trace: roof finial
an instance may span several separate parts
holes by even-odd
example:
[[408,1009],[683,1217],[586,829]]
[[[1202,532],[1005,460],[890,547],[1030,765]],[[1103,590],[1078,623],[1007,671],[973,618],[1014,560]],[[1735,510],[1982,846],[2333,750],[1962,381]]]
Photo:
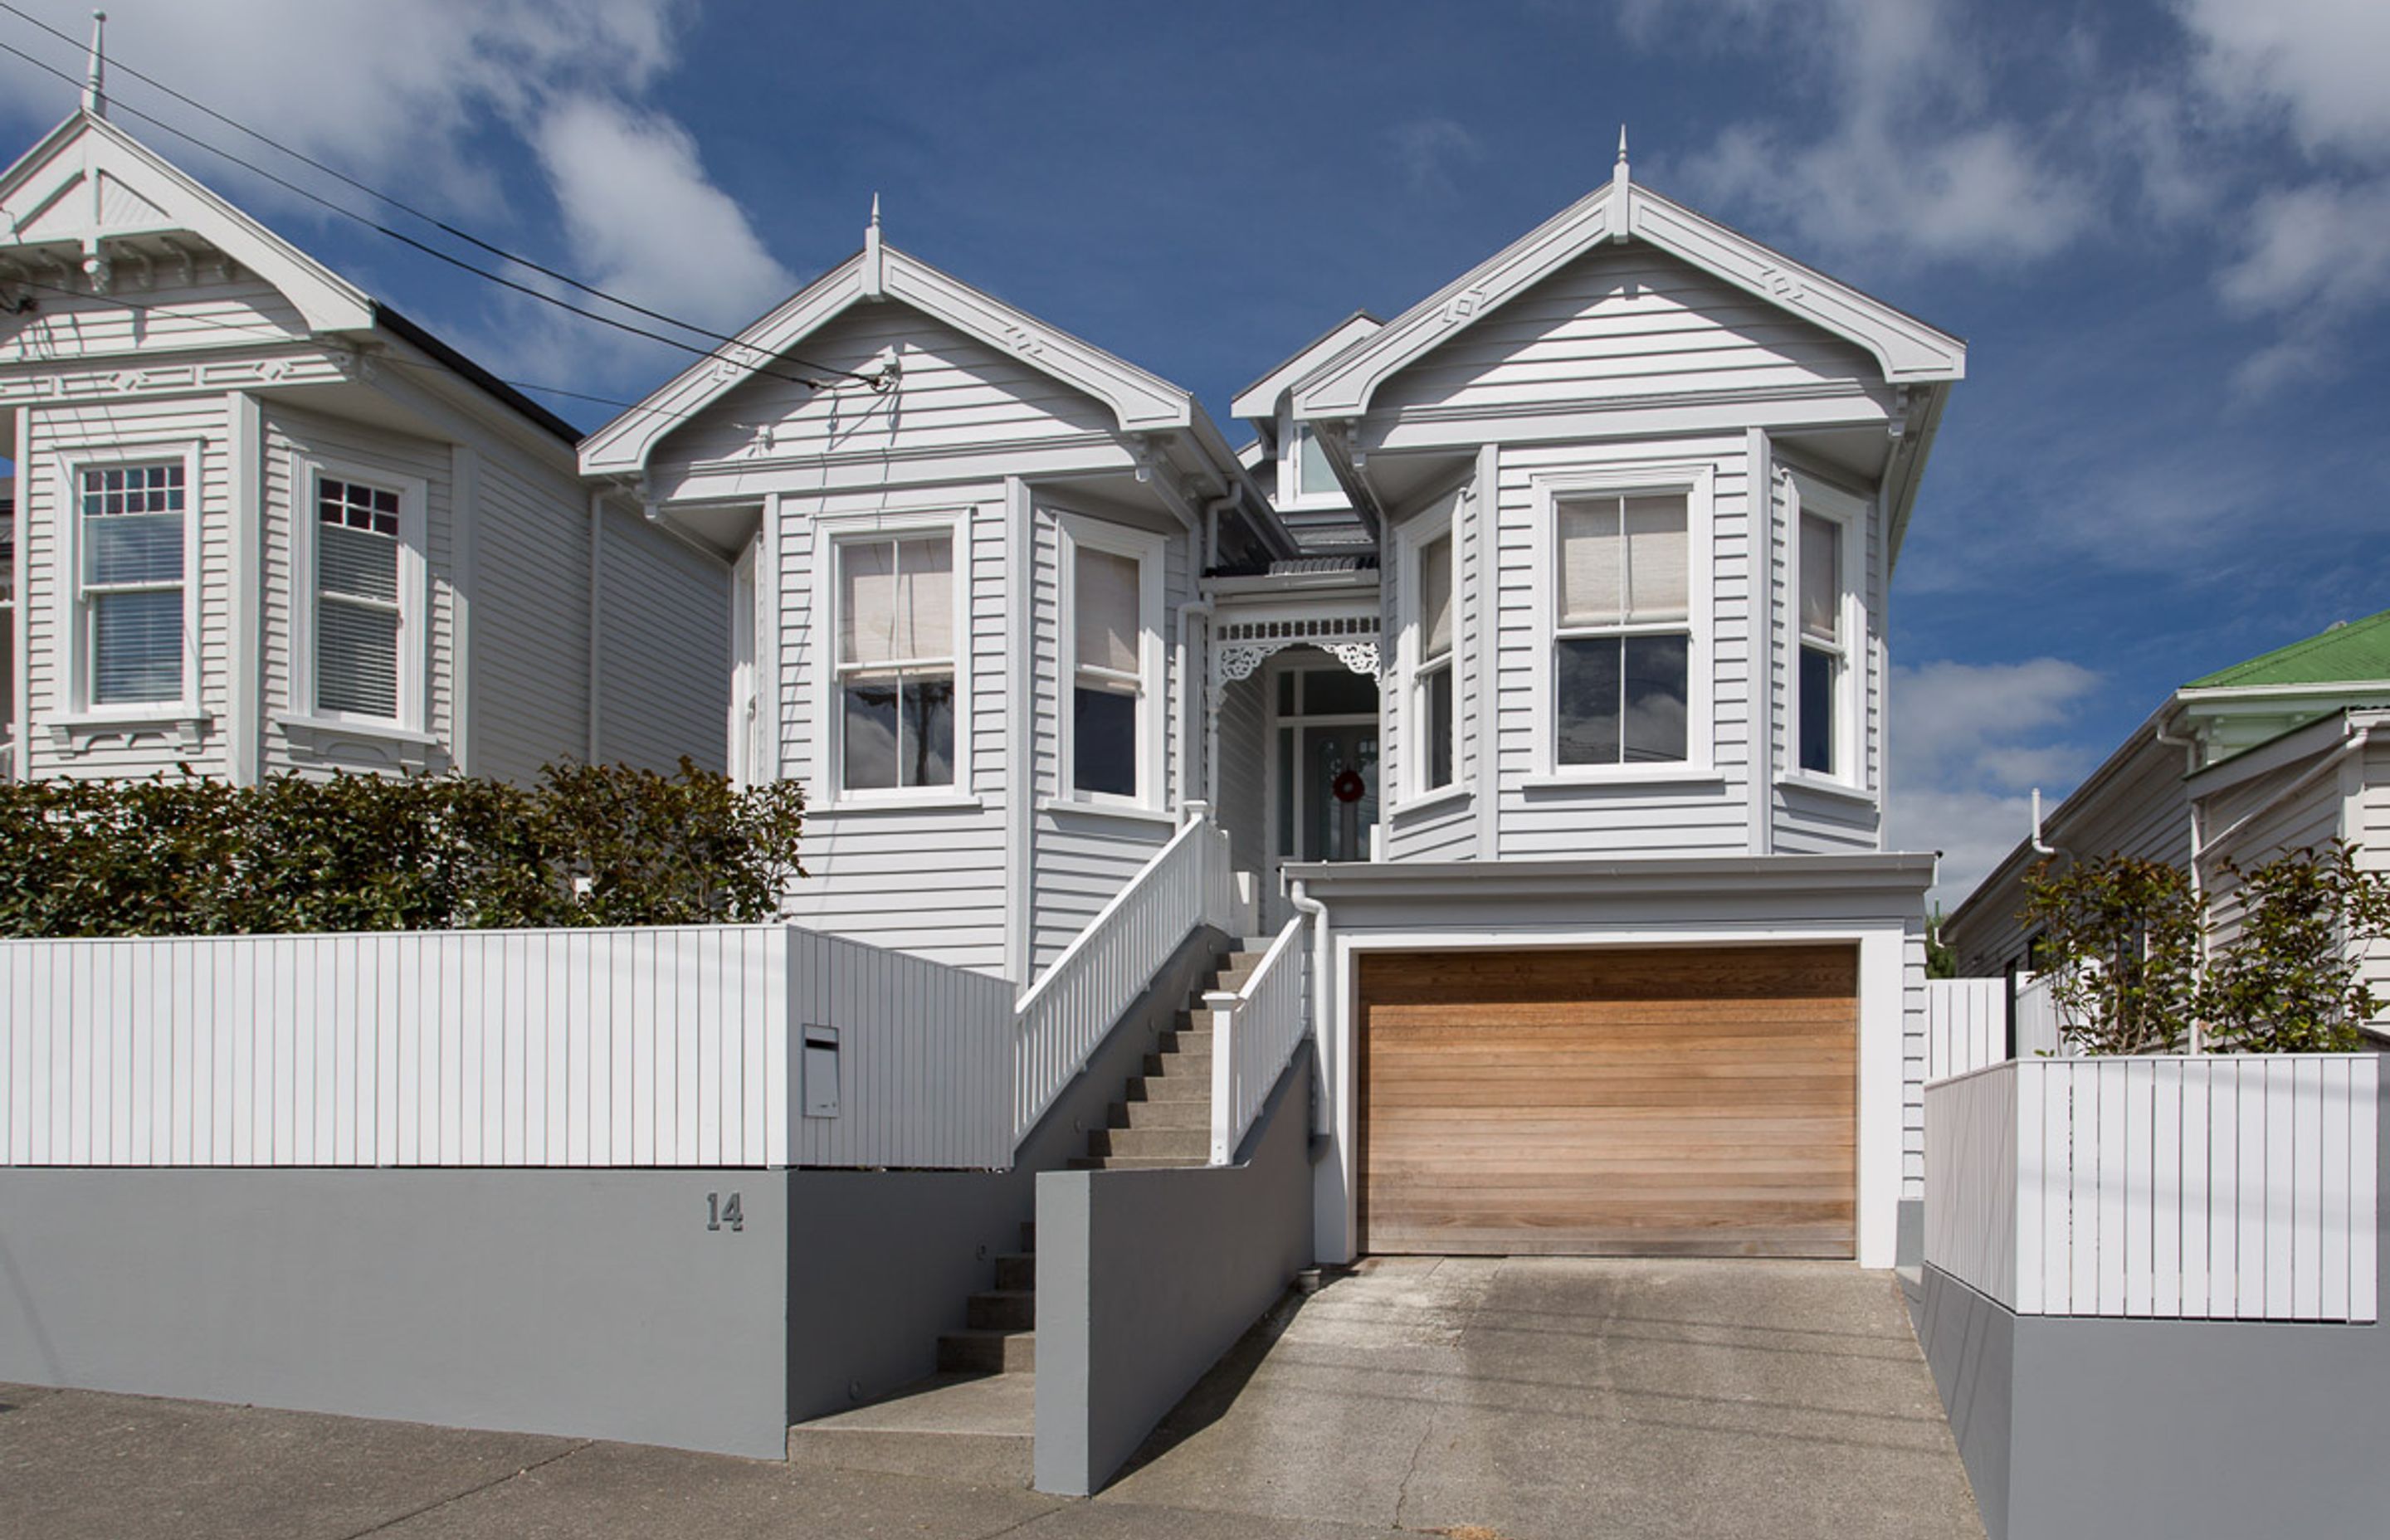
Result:
[[83,100],[84,109],[93,116],[105,119],[106,115],[106,97],[104,92],[104,58],[103,38],[106,12],[96,9],[92,14],[93,23],[86,83]]
[[866,231],[864,247],[858,271],[861,297],[867,300],[878,300],[884,294],[884,261],[882,251],[879,194],[873,195],[870,219]]
[[875,229],[880,225],[880,195],[875,191],[872,198],[869,226]]
[[1626,125],[1622,122],[1619,135],[1616,162],[1621,167],[1627,165],[1628,156]]
[[1621,124],[1617,157],[1613,168],[1612,184],[1604,217],[1610,239],[1614,243],[1628,240],[1632,226],[1630,181],[1625,124]]

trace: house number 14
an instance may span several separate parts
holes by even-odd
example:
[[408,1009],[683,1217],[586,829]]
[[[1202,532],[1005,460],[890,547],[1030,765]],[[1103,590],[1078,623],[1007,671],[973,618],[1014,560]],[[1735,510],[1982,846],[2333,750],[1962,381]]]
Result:
[[717,1192],[708,1192],[707,1197],[708,1220],[705,1227],[710,1231],[718,1231],[726,1228],[734,1232],[742,1232],[744,1224],[741,1195],[735,1191],[725,1196]]

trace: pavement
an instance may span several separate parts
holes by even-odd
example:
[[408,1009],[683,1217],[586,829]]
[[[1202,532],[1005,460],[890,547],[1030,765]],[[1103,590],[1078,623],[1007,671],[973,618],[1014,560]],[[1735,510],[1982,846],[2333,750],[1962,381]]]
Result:
[[1460,1540],[1579,1540],[1583,1537],[1982,1537],[1967,1482],[1895,1279],[1842,1264],[1550,1259],[1380,1259],[1273,1314],[1190,1394],[1110,1488],[1091,1500],[1059,1500],[989,1480],[751,1461],[638,1446],[0,1384],[0,1535],[147,1537],[422,1537],[900,1535],[920,1540],[1317,1537],[1441,1534]]

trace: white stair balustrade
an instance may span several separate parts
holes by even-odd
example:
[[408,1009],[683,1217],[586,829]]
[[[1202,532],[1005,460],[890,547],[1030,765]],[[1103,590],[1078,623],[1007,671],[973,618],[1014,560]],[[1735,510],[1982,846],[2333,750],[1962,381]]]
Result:
[[1308,950],[1302,938],[1308,920],[1297,916],[1280,930],[1240,989],[1234,994],[1207,995],[1207,1005],[1213,1005],[1214,1052],[1210,1164],[1230,1164],[1269,1094],[1306,1035]]

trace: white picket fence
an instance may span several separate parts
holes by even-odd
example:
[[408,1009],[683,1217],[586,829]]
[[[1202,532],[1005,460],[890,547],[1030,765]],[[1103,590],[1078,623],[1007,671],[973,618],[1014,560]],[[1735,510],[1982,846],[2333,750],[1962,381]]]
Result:
[[1269,945],[1252,974],[1233,995],[1207,997],[1207,1002],[1223,1001],[1213,1009],[1213,1067],[1211,1165],[1230,1164],[1270,1093],[1304,1038],[1307,1026],[1307,949],[1302,941],[1307,921],[1299,916],[1290,920]]
[[0,942],[0,1157],[11,1165],[431,1166],[907,1166],[987,1168],[1009,1165],[1010,992],[1001,982],[796,928],[767,926]]
[[2380,1059],[2364,1054],[2222,1056],[2015,1060],[1926,1087],[1925,1261],[2022,1315],[2366,1322],[2376,1320]]
[[1198,924],[1227,929],[1234,915],[1228,836],[1216,824],[1200,817],[1184,825],[1021,998],[1015,1013],[1013,1139],[1025,1137],[1162,966]]

